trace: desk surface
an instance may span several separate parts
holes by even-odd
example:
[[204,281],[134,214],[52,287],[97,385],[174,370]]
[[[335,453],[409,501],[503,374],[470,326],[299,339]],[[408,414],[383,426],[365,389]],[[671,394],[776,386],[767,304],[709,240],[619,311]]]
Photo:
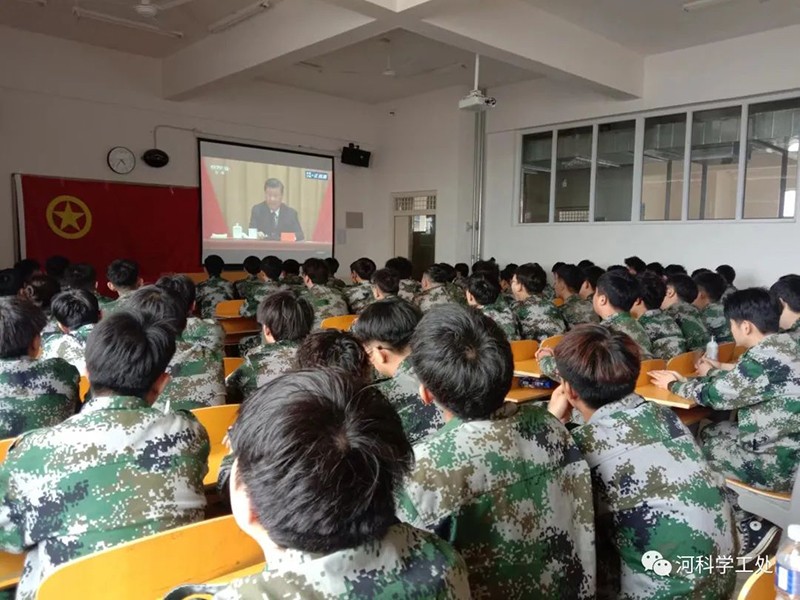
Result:
[[522,403],[532,401],[549,399],[553,393],[552,389],[520,388],[515,388],[510,390],[505,399],[507,402]]
[[536,359],[529,359],[531,360],[522,361],[514,363],[514,376],[519,377],[543,378],[544,376]]
[[233,572],[207,582],[207,584],[225,584],[244,577],[262,572],[266,566],[264,562]]
[[635,393],[641,396],[645,399],[656,403],[675,408],[688,409],[694,408],[697,404],[694,400],[688,399],[659,388],[654,385],[647,385],[635,388]]

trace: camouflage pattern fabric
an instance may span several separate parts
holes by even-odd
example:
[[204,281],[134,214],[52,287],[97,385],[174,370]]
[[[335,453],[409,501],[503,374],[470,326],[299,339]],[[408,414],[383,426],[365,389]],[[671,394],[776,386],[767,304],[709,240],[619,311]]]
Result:
[[665,312],[677,322],[683,333],[687,347],[687,351],[692,351],[700,349],[704,350],[710,339],[710,334],[698,309],[692,305],[682,301],[680,301],[665,309]]
[[662,359],[666,361],[678,355],[688,351],[685,338],[681,329],[673,318],[658,308],[647,311],[639,317],[638,321],[649,337],[655,358]]
[[51,336],[43,341],[41,359],[57,358],[61,358],[76,368],[81,376],[86,376],[85,357],[85,352],[86,342],[89,335],[94,328],[94,324],[88,324],[68,333],[61,332],[57,335]]
[[520,329],[520,322],[515,314],[505,301],[498,298],[498,301],[493,304],[479,307],[480,312],[490,318],[502,329],[509,341],[517,340],[521,340]]
[[566,299],[563,305],[559,308],[568,329],[571,329],[580,324],[594,323],[595,324],[600,322],[600,318],[594,311],[591,301],[582,299],[579,295],[573,294]]
[[800,343],[800,319],[784,332]]
[[232,283],[220,277],[210,277],[196,286],[196,302],[200,315],[204,319],[214,318],[217,304],[234,299],[234,289]]
[[265,344],[249,352],[245,358],[244,363],[231,373],[225,381],[228,403],[235,403],[243,401],[257,389],[280,375],[292,370],[297,349],[299,345],[297,342],[285,341],[280,341],[273,344]]
[[314,285],[310,288],[306,288],[302,295],[309,301],[314,309],[315,318],[314,323],[314,329],[317,330],[321,328],[321,322],[330,317],[346,315],[350,314],[345,300],[341,293],[326,286]]
[[453,282],[449,282],[444,284],[443,284],[446,289],[450,295],[456,303],[466,307],[467,303],[465,291]]
[[600,324],[612,330],[624,333],[631,337],[639,346],[641,353],[641,360],[648,360],[654,358],[650,339],[642,326],[627,312],[618,312],[602,320]]
[[124,307],[127,302],[127,298],[132,292],[126,292],[119,295],[117,299],[109,300],[102,306],[103,316],[107,316],[116,312],[124,309]]
[[58,335],[62,333],[59,324],[55,318],[48,313],[46,313],[47,319],[45,326],[40,333],[41,337],[43,341],[49,338],[49,337]]
[[248,274],[246,278],[234,282],[233,286],[236,297],[242,299],[246,298],[256,288],[260,286],[262,282],[258,275],[254,275]]
[[386,600],[404,598],[456,600],[470,598],[466,569],[462,558],[446,543],[434,535],[402,523],[391,526],[383,539],[369,542],[355,548],[341,550],[322,556],[289,549],[283,551],[277,559],[271,559],[268,569],[260,574],[247,577],[234,582],[214,596],[215,600],[231,600],[261,598],[280,598],[284,600],[297,600],[313,598],[317,600]]
[[345,282],[335,276],[331,276],[328,281],[327,286],[332,288],[341,290],[346,287]]
[[367,282],[362,282],[344,288],[341,290],[345,298],[351,314],[359,314],[368,306],[375,301],[371,283]]
[[249,286],[247,295],[243,298],[245,302],[240,309],[240,315],[246,317],[256,317],[258,307],[262,300],[277,292],[282,291],[287,289],[287,287],[271,280],[266,281],[261,282],[259,286]]
[[28,552],[17,594],[19,600],[33,600],[40,582],[60,564],[109,547],[180,526],[203,520],[206,502],[203,485],[209,451],[207,433],[192,414],[186,413],[164,414],[146,406],[142,399],[129,397],[100,397],[86,402],[81,413],[56,426],[29,433],[19,439],[0,468],[0,549],[15,553]]
[[181,337],[187,342],[201,345],[211,350],[222,353],[224,349],[225,332],[219,323],[211,319],[201,319],[194,317],[187,318],[187,324]]
[[[724,573],[693,569],[681,570],[681,556],[710,557],[714,566],[718,556],[730,557],[736,555],[731,510],[725,498],[723,478],[709,467],[692,436],[673,411],[632,394],[595,411],[587,424],[572,430],[573,438],[590,466],[595,497],[597,558],[598,598],[621,598],[643,600],[654,598],[689,598],[713,600],[732,597],[736,574],[733,567]],[[644,569],[641,558],[647,551],[657,551],[672,564],[672,572],[665,577]]]
[[451,543],[464,558],[469,572],[470,589],[474,598],[595,598],[594,515],[590,471],[566,429],[546,410],[540,407],[506,403],[488,420],[463,421],[454,417],[440,430],[414,447],[416,466],[406,482],[398,506],[398,516],[412,525],[434,532]]
[[708,376],[670,384],[670,390],[683,397],[695,399],[699,404],[718,410],[738,410],[738,425],[719,423],[705,428],[701,433],[704,453],[714,468],[756,487],[777,491],[791,491],[795,473],[800,457],[800,345],[787,334],[772,334],[745,352],[731,371],[712,371]]
[[562,334],[566,331],[566,326],[559,310],[552,302],[531,294],[527,299],[514,303],[512,309],[520,325],[522,339],[541,341],[548,337]]
[[719,303],[711,303],[704,308],[701,313],[704,324],[711,335],[720,344],[734,341],[730,328],[730,321],[725,317],[723,304]]
[[541,293],[541,295],[544,299],[552,302],[556,296],[554,288],[551,284],[546,284]]
[[419,394],[420,383],[408,359],[401,362],[394,376],[377,384],[378,389],[382,392],[399,414],[409,442],[413,444],[433,433],[445,424],[440,410],[433,404],[428,405],[424,404]]
[[16,359],[0,359],[0,439],[12,437],[33,429],[55,425],[75,414],[79,398],[78,386],[80,377],[77,369],[61,358],[37,359],[23,357]]
[[105,310],[105,306],[112,302],[112,299],[109,298],[100,294],[96,291],[91,292],[97,300],[99,306],[101,310]]
[[[419,307],[422,312],[426,312],[435,306],[439,305],[455,303],[460,305],[460,300],[456,298],[454,293],[445,284],[441,284],[423,291],[417,294],[414,299],[414,303]],[[465,296],[462,290],[461,295]]]
[[303,278],[299,275],[286,275],[280,279],[280,283],[288,286],[299,287],[306,287]]
[[422,292],[421,285],[418,281],[411,279],[404,279],[399,281],[399,287],[398,296],[407,301],[412,303],[415,301],[415,297]]
[[466,289],[468,285],[469,278],[461,275],[457,275],[453,283],[457,286],[463,290],[467,290]]
[[736,287],[732,285],[728,285],[725,291],[722,295],[720,299],[720,302],[724,301],[728,296],[737,291]]

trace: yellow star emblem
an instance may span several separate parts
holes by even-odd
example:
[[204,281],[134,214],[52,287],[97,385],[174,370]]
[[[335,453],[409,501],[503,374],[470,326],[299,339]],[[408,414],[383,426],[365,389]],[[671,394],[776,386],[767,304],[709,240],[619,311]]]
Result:
[[46,210],[46,217],[48,225],[55,234],[66,239],[79,239],[85,236],[91,228],[92,222],[92,213],[84,202],[76,197],[63,195],[54,198],[49,204]]

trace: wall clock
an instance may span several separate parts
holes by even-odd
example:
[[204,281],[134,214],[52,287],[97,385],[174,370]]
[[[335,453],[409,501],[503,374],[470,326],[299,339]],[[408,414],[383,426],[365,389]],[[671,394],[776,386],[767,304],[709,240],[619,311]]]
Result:
[[130,173],[134,170],[136,163],[136,157],[130,149],[123,147],[115,147],[110,150],[107,157],[108,166],[117,174],[125,175]]

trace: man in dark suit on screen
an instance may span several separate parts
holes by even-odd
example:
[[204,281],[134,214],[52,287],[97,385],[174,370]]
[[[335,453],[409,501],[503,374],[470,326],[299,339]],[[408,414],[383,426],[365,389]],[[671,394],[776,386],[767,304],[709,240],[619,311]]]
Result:
[[284,185],[279,179],[271,178],[265,182],[264,191],[264,202],[260,203],[252,208],[249,227],[257,229],[259,233],[259,238],[271,240],[281,240],[281,233],[294,233],[296,241],[304,241],[304,234],[296,210],[283,203]]

